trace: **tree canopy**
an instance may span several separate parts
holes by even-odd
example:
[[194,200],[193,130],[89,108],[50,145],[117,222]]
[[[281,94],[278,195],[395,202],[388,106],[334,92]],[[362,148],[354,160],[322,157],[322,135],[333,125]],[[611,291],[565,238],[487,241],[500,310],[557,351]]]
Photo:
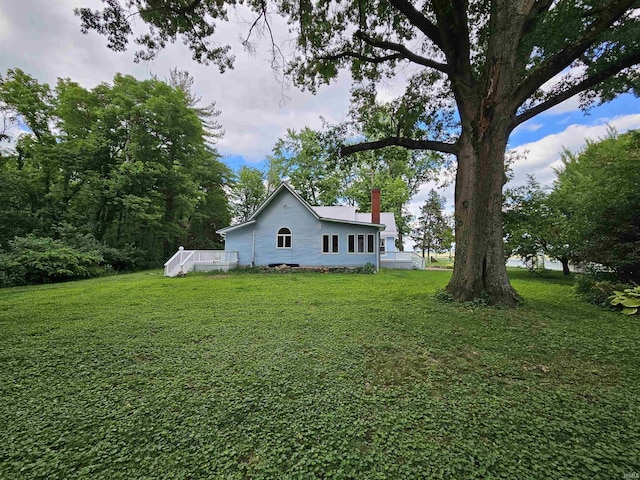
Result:
[[247,166],[243,166],[239,170],[235,181],[231,190],[231,201],[235,222],[246,222],[266,198],[267,194],[266,188],[264,184],[265,176],[263,172],[256,168]]
[[[375,105],[377,83],[401,70],[410,72],[404,95],[392,102],[390,128],[385,136],[368,142],[346,135],[342,151],[344,155],[393,145],[411,149],[432,150],[456,156],[457,162],[455,205],[456,239],[456,261],[448,292],[459,301],[485,296],[493,303],[515,306],[517,295],[509,283],[503,261],[502,188],[504,181],[504,154],[510,132],[521,123],[578,94],[584,107],[613,98],[622,93],[639,91],[640,25],[637,0],[426,0],[416,3],[405,0],[292,2],[288,0],[250,0],[244,3],[257,14],[252,29],[261,24],[268,29],[271,13],[284,16],[297,40],[297,50],[288,68],[296,83],[311,90],[334,79],[344,67],[350,69],[354,82],[353,94],[355,122],[366,122]],[[198,61],[215,63],[223,71],[233,63],[228,47],[215,42],[215,23],[226,20],[236,2],[201,0],[156,2],[149,0],[106,0],[103,10],[77,9],[84,31],[95,30],[107,36],[110,48],[123,50],[134,33],[130,22],[139,17],[150,29],[135,41],[143,47],[137,57],[150,58],[168,42],[183,39]]]
[[10,240],[30,234],[74,241],[88,235],[102,247],[136,252],[138,266],[160,263],[181,244],[197,248],[210,248],[222,245],[215,231],[229,223],[230,214],[224,188],[230,181],[231,173],[212,146],[202,119],[210,115],[194,106],[189,90],[156,80],[139,81],[130,76],[116,75],[112,84],[101,84],[90,91],[69,79],[60,79],[55,87],[42,84],[18,68],[0,76],[0,108],[22,123],[25,129],[13,145],[7,144],[0,157],[0,245],[5,248]]
[[565,204],[553,193],[542,187],[533,176],[529,176],[526,184],[515,188],[508,188],[505,193],[505,212],[504,217],[505,243],[505,257],[513,256],[518,257],[530,268],[534,268],[540,255],[544,254],[562,263],[564,275],[570,275],[569,261],[577,261],[576,249],[579,239],[575,224],[571,221]]
[[640,282],[640,170],[640,131],[636,130],[622,135],[611,132],[608,138],[598,142],[588,142],[584,150],[575,155],[568,152],[564,153],[561,166],[557,173],[557,179],[550,197],[563,211],[573,231],[573,236],[578,238],[574,250],[574,256],[577,261],[600,264],[613,270],[622,281],[629,282]]
[[542,253],[562,262],[565,274],[569,274],[568,261],[584,265],[595,265],[608,271],[621,282],[640,282],[640,203],[638,193],[640,182],[640,131],[636,130],[619,136],[613,129],[606,138],[598,141],[588,141],[584,149],[575,155],[566,149],[562,154],[562,165],[556,170],[557,176],[552,189],[545,189],[531,176],[525,186],[507,189],[505,197],[505,227],[507,254],[521,257],[527,263]]

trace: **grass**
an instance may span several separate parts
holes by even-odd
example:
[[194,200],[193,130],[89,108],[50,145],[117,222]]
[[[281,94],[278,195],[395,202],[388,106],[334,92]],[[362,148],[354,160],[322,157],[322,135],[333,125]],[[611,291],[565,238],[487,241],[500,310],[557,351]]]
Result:
[[167,478],[364,478],[368,479],[443,478],[620,478],[640,472],[640,329],[639,320],[584,304],[572,296],[569,282],[557,275],[531,276],[527,271],[512,271],[512,282],[526,301],[514,311],[445,304],[432,299],[436,288],[446,285],[450,272],[382,271],[379,275],[295,274],[205,276],[168,279],[156,271],[63,284],[0,290],[0,478],[94,479]]

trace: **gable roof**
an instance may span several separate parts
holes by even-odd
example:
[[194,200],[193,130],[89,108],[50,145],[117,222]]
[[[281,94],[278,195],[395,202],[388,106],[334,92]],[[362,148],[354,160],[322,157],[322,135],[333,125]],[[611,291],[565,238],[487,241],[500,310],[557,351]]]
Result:
[[[356,207],[348,206],[312,206],[307,203],[287,182],[283,181],[265,200],[245,222],[217,230],[216,233],[223,235],[231,231],[256,223],[256,219],[260,214],[277,196],[284,188],[297,200],[318,220],[338,223],[371,226],[378,227],[378,230],[383,231],[386,229],[386,225],[382,223],[378,224],[371,223],[371,213],[358,213]],[[381,220],[384,216],[393,226],[393,230],[395,233],[395,220],[392,213],[386,212],[381,212]]]
[[318,215],[308,203],[286,182],[282,181],[278,187],[265,200],[254,212],[249,218],[248,221],[254,220],[271,202],[278,194],[281,190],[285,189],[291,193],[317,220],[319,217]]

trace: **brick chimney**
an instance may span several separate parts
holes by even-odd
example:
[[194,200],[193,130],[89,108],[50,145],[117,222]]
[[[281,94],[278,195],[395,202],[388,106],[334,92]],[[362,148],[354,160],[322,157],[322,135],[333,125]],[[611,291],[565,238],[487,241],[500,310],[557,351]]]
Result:
[[371,223],[378,224],[380,223],[380,189],[371,189],[371,204],[372,218]]

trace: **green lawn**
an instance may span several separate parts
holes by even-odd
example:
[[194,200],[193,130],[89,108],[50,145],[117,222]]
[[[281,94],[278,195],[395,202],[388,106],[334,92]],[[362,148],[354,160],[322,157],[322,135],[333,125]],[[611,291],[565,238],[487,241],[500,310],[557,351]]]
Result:
[[433,300],[434,289],[445,286],[451,272],[384,271],[376,275],[294,274],[203,276],[169,279],[154,271],[57,285],[0,290],[0,478],[58,479],[209,478],[359,478],[365,479],[452,478],[554,478],[617,479],[640,472],[640,320],[583,304],[572,296],[570,284],[555,274],[546,279],[521,271],[512,271],[513,283],[524,298],[524,305],[513,311],[444,304]]

